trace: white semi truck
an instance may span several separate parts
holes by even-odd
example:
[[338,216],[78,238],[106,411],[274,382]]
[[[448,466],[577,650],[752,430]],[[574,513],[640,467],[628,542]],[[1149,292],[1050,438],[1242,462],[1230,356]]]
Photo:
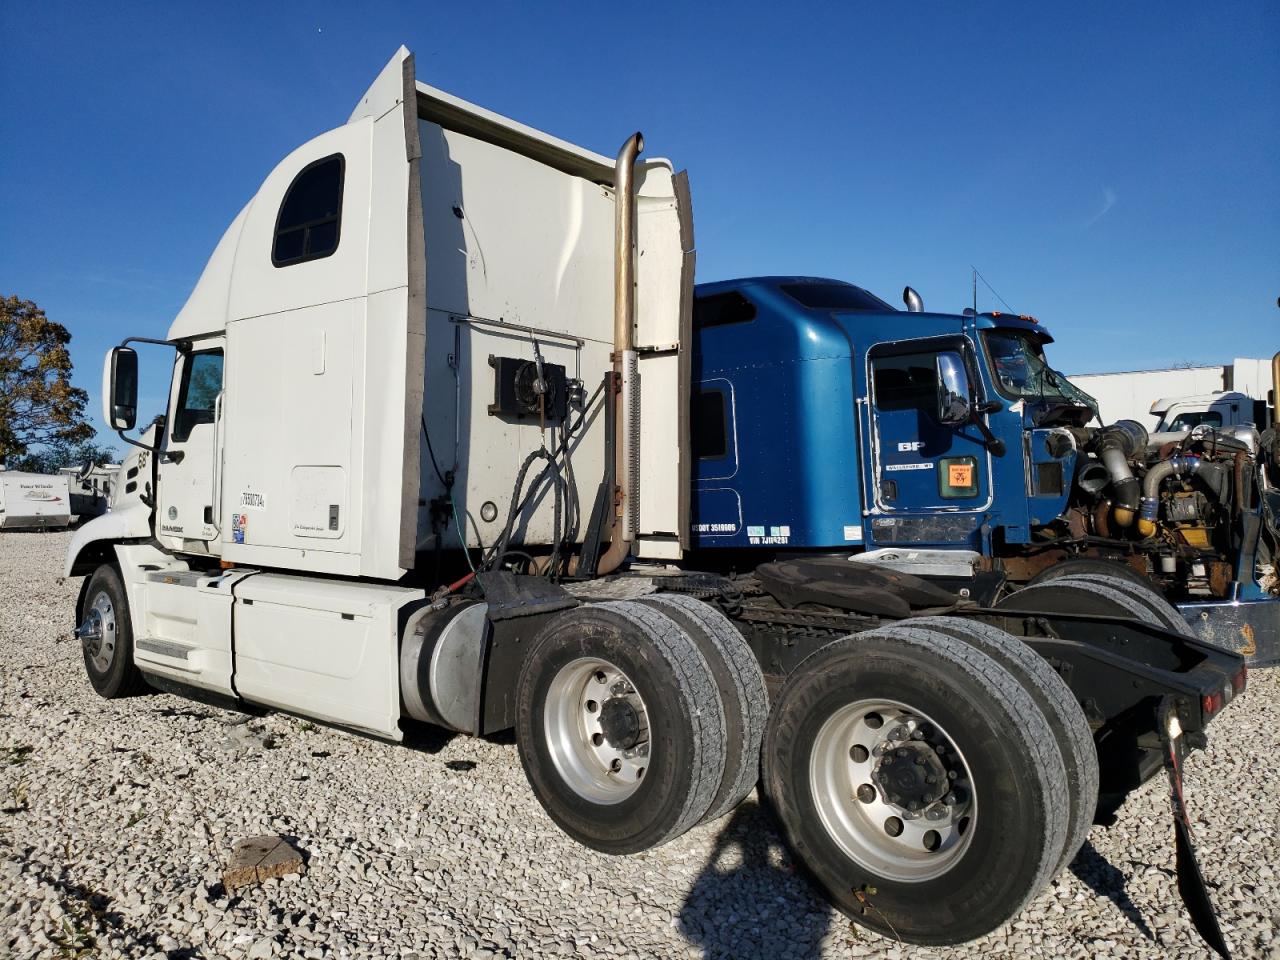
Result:
[[[640,852],[735,807],[762,779],[788,840],[840,908],[861,924],[915,943],[954,943],[978,937],[1014,916],[1076,854],[1096,816],[1105,820],[1129,791],[1164,768],[1174,788],[1180,871],[1198,929],[1223,944],[1191,852],[1177,771],[1211,719],[1245,686],[1242,658],[1195,641],[1155,591],[1102,575],[1068,578],[985,609],[914,577],[830,558],[773,572],[819,601],[781,601],[756,579],[688,569],[693,250],[689,182],[665,160],[641,161],[638,133],[610,160],[416,82],[412,57],[402,48],[377,78],[346,123],[306,143],[279,163],[225,233],[162,344],[176,357],[166,415],[136,438],[138,360],[129,338],[106,357],[103,413],[134,448],[121,465],[110,512],[79,529],[68,551],[66,574],[85,577],[75,615],[89,680],[103,697],[124,696],[148,685],[277,708],[397,741],[414,721],[481,735],[512,727],[531,787],[550,816],[580,842],[612,854]],[[1114,603],[1089,610],[1086,595]]]

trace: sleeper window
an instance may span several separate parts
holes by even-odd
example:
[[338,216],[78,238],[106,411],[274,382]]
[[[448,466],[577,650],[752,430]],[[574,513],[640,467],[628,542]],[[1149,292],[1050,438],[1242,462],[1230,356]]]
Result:
[[342,154],[336,154],[308,165],[298,174],[286,193],[278,215],[271,260],[277,268],[331,256],[339,244],[344,175],[344,163]]
[[700,390],[694,394],[694,402],[692,412],[692,428],[694,455],[700,459],[709,460],[725,458],[727,451],[727,432],[725,395],[722,390]]

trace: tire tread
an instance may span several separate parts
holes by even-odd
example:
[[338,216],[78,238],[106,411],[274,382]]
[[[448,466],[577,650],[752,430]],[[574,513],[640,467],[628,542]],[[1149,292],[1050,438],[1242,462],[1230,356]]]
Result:
[[[677,613],[694,620],[714,649],[704,652],[713,672],[727,678],[732,686],[732,703],[723,703],[727,721],[731,714],[737,718],[741,741],[727,745],[724,777],[715,798],[701,822],[717,819],[738,806],[754,788],[759,779],[760,753],[769,712],[768,692],[758,661],[743,637],[727,616],[707,603],[683,594],[659,593],[639,598],[638,603]],[[725,670],[718,672],[712,658],[722,661]]]

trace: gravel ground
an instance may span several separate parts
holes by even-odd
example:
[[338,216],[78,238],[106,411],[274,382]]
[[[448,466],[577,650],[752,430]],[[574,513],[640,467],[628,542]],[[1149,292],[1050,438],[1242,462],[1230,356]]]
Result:
[[[611,859],[580,848],[559,832],[531,797],[510,738],[470,739],[424,728],[409,747],[389,745],[278,715],[252,717],[161,694],[110,702],[96,698],[84,677],[79,648],[67,638],[79,581],[59,578],[68,535],[2,533],[0,551],[0,955],[16,957],[741,957],[1208,957],[1184,915],[1174,887],[1172,834],[1163,782],[1154,782],[1130,799],[1113,828],[1097,828],[1076,862],[1010,925],[962,949],[928,950],[906,947],[859,930],[823,904],[792,864],[769,817],[752,798],[733,814],[646,855]],[[1280,958],[1280,670],[1255,674],[1248,693],[1212,728],[1210,749],[1187,766],[1188,796],[1204,866],[1236,956]],[[309,860],[306,874],[225,896],[220,870],[235,839],[275,832],[293,839]]]

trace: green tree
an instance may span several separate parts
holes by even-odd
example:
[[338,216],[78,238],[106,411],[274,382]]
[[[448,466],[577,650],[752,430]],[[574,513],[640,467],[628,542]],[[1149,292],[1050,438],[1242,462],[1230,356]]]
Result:
[[33,302],[14,296],[0,297],[0,461],[7,462],[24,454],[33,446],[83,443],[93,437],[94,430],[84,417],[88,396],[85,390],[71,386],[70,377],[73,366],[68,348],[71,336],[65,327],[48,319],[44,311]]
[[84,467],[90,464],[118,463],[120,458],[119,450],[112,446],[101,445],[92,439],[76,444],[57,442],[37,448],[8,461],[7,465],[11,470],[46,474],[52,474],[64,467]]

